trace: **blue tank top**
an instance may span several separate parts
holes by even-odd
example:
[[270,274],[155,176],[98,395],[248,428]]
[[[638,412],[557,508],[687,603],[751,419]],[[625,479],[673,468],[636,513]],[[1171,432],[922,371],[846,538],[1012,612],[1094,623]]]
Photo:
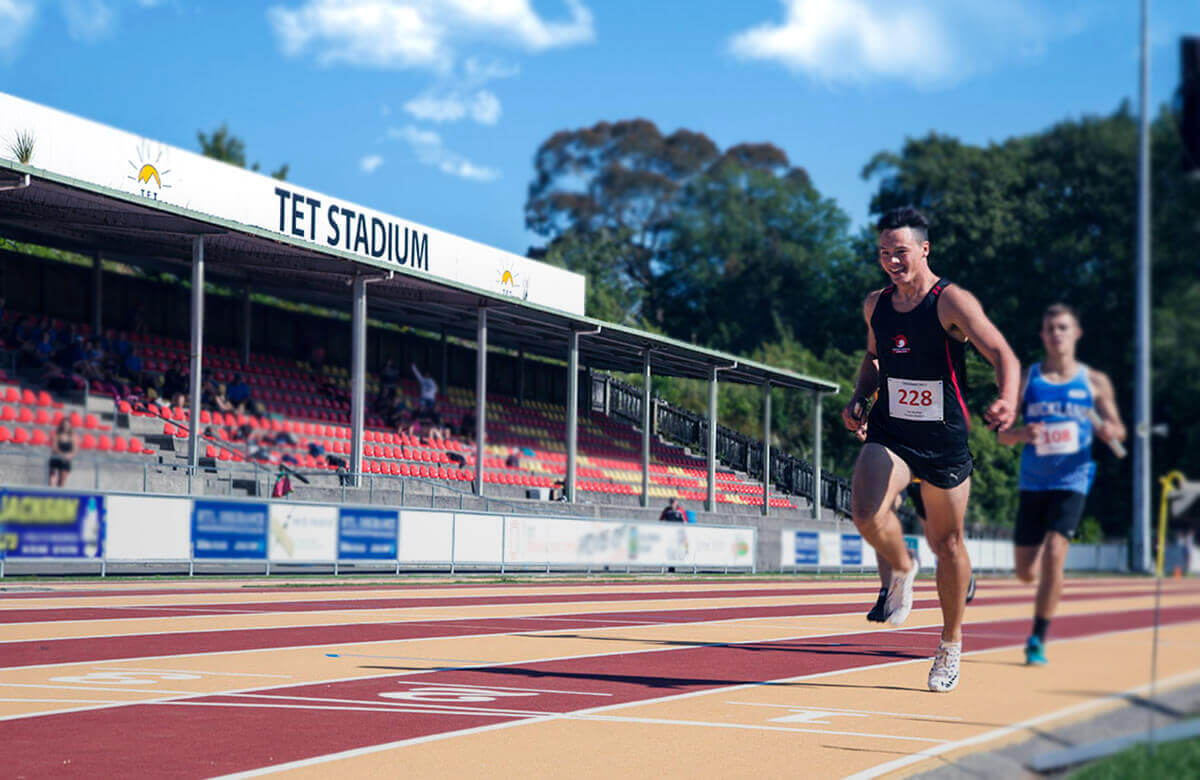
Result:
[[1088,379],[1087,367],[1081,364],[1075,376],[1066,382],[1058,383],[1047,381],[1042,375],[1039,362],[1031,367],[1022,403],[1023,418],[1026,424],[1040,422],[1045,424],[1045,433],[1037,444],[1025,444],[1022,452],[1019,486],[1021,490],[1032,491],[1063,490],[1087,494],[1094,476],[1094,464],[1090,458],[1094,427],[1088,415],[1095,405]]

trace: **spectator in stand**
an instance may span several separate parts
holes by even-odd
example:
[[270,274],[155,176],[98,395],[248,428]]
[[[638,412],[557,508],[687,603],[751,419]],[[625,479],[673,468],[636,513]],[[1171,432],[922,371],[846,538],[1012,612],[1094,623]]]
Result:
[[226,394],[227,399],[236,409],[237,413],[245,413],[248,408],[252,408],[251,390],[240,373],[235,375],[232,383],[228,386]]
[[506,468],[513,469],[520,469],[521,465],[520,458],[520,450],[516,448],[513,448],[506,458],[505,464]]
[[411,367],[413,373],[420,385],[420,403],[419,410],[422,412],[428,412],[432,413],[436,407],[436,398],[438,386],[435,380],[428,376],[423,375],[419,370],[414,362]]
[[64,417],[57,427],[52,440],[52,454],[49,461],[49,485],[53,487],[63,487],[71,468],[71,462],[78,449],[77,437],[69,417]]
[[188,376],[183,370],[182,361],[176,360],[171,363],[167,372],[165,372],[162,388],[163,396],[173,398],[177,394],[186,394],[188,391]]
[[380,373],[380,379],[381,391],[385,393],[390,390],[394,392],[400,381],[400,372],[393,359],[389,358],[386,362]]
[[129,349],[121,365],[124,375],[130,383],[136,387],[143,388],[149,385],[146,379],[143,369],[143,364],[141,359],[134,350]]
[[225,413],[234,411],[234,406],[230,402],[226,396],[226,388],[224,384],[216,384],[210,380],[204,382],[202,401],[202,406],[214,412],[218,412]]
[[35,347],[35,359],[39,365],[44,365],[52,359],[57,349],[54,339],[54,334],[52,330],[43,330],[39,341]]
[[682,507],[676,498],[673,497],[669,499],[668,504],[661,513],[659,520],[662,522],[672,522],[685,523],[687,519]]

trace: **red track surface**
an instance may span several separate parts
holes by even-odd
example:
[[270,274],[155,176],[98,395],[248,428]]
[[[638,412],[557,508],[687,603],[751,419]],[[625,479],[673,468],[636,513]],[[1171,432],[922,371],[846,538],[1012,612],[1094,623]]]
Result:
[[[533,717],[529,715],[487,714],[484,710],[515,709],[554,714],[730,686],[744,685],[928,656],[936,644],[936,628],[916,631],[870,632],[822,638],[700,646],[688,643],[660,652],[645,652],[381,677],[324,684],[260,689],[247,694],[198,697],[158,704],[140,704],[19,719],[4,723],[5,773],[15,777],[57,775],[205,776],[239,771],[341,751]],[[1056,639],[1143,627],[1152,621],[1150,609],[1132,612],[1064,617],[1055,622]],[[969,624],[964,639],[973,651],[1012,644],[1024,636],[1027,620]],[[463,701],[463,691],[448,685],[538,689],[558,692],[482,696],[489,701]],[[1163,610],[1163,624],[1200,620],[1200,605]],[[363,666],[363,674],[385,674],[387,666]],[[383,698],[383,693],[402,694],[409,699]],[[611,694],[603,697],[577,695],[572,692]]]

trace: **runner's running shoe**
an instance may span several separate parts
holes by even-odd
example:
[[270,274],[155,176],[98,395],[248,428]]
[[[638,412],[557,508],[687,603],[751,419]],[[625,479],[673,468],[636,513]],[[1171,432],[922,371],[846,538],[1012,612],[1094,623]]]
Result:
[[1025,649],[1026,665],[1035,666],[1042,666],[1047,665],[1048,661],[1045,655],[1043,642],[1037,635],[1031,635],[1028,639]]
[[961,652],[961,643],[949,643],[941,641],[928,677],[928,689],[935,692],[949,692],[955,689],[958,683]]
[[968,605],[974,599],[976,592],[976,582],[975,577],[972,573],[970,580],[965,601]]
[[885,605],[887,613],[886,622],[894,626],[903,625],[911,610],[913,602],[913,586],[919,570],[919,565],[914,559],[912,567],[907,573],[901,574],[893,571],[892,580],[888,592]]
[[886,600],[888,588],[881,588],[876,603],[867,614],[867,620],[871,622],[882,623],[886,621]]

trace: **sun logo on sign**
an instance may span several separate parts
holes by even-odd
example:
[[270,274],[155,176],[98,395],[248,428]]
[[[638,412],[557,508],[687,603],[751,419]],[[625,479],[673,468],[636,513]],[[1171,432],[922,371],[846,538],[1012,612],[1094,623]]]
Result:
[[161,147],[153,153],[148,143],[141,143],[137,149],[137,161],[129,160],[129,165],[133,172],[128,178],[139,186],[139,191],[142,196],[158,201],[160,191],[172,187],[169,183],[163,182],[171,171],[160,167],[164,149]]
[[523,299],[528,298],[528,280],[524,274],[520,273],[512,262],[502,264],[498,267],[497,286],[502,294],[517,296]]

